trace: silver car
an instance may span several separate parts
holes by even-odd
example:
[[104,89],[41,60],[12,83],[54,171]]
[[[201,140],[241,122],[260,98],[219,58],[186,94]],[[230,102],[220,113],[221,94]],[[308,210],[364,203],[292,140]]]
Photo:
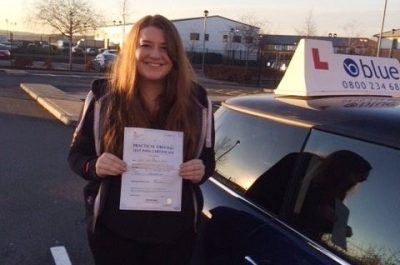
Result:
[[117,55],[112,53],[99,53],[92,62],[92,68],[97,71],[100,72],[106,71],[111,65],[114,61],[116,59]]

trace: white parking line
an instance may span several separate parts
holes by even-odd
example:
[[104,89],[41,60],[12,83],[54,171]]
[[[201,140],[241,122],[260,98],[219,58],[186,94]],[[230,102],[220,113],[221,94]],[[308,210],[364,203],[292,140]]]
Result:
[[[83,73],[81,74],[73,74],[51,73],[29,73],[29,74],[33,76],[42,76],[59,77],[63,77],[80,78],[84,77],[91,78],[102,78],[105,76],[103,75],[94,75],[88,76],[88,75]],[[25,73],[28,73],[28,72],[25,71]]]
[[50,250],[54,260],[55,264],[56,265],[72,265],[67,252],[64,246],[54,246],[56,247],[51,247]]

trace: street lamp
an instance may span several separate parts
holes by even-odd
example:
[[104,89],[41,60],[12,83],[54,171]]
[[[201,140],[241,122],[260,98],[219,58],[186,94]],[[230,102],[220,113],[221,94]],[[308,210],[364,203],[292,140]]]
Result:
[[87,57],[87,52],[86,41],[83,37],[81,40],[84,44],[84,65],[86,71]]
[[394,43],[395,42],[394,37],[396,30],[397,29],[392,29],[392,41],[389,54],[389,57],[392,58],[393,49]]
[[9,32],[9,38],[10,46],[10,50],[12,50],[13,46],[13,35],[12,31],[14,29],[11,27],[16,27],[17,23],[16,22],[12,22],[7,19],[5,19],[6,25],[7,25],[7,29]]
[[259,33],[257,42],[258,44],[258,53],[257,58],[258,56],[258,66],[257,81],[257,85],[259,88],[261,81],[261,76],[263,61],[262,56],[263,58],[263,48],[264,44],[262,40],[264,35],[260,34]]
[[205,54],[205,47],[206,29],[207,17],[209,12],[208,10],[204,10],[204,22],[203,39],[203,45],[202,62],[202,72],[204,75],[204,70]]
[[379,57],[380,55],[381,42],[382,38],[383,31],[385,19],[386,12],[387,0],[385,0],[383,16],[382,20],[380,33],[377,47],[377,53],[376,57]]
[[239,38],[240,36],[240,30],[238,29],[230,28],[230,33],[231,37],[230,41],[230,45],[231,59],[233,63],[235,59],[235,50],[236,52],[234,45],[233,47],[233,42],[241,42],[239,41],[234,39],[238,36]]
[[234,28],[230,28],[230,32],[229,33],[230,37],[229,48],[229,54],[230,52],[229,56],[232,62],[233,62],[233,51],[232,46],[234,34]]

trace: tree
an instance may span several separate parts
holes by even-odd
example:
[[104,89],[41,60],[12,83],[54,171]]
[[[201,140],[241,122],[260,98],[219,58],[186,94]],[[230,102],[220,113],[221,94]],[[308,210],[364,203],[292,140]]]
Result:
[[346,33],[347,37],[347,47],[346,52],[350,53],[354,53],[354,49],[355,51],[356,47],[352,47],[358,44],[359,36],[360,36],[359,23],[355,20],[351,20],[353,21],[347,22],[344,26],[343,24],[343,29]]
[[51,27],[69,39],[69,69],[72,70],[72,51],[73,37],[76,35],[81,34],[90,29],[95,29],[99,24],[101,16],[95,13],[91,7],[90,3],[86,0],[37,0],[34,5],[33,16],[36,20]]
[[235,33],[236,34],[240,35],[242,40],[242,43],[246,50],[246,58],[245,71],[247,71],[248,63],[249,59],[249,55],[256,51],[259,47],[260,34],[262,33],[260,29],[260,28],[264,26],[265,22],[255,19],[255,15],[244,15],[246,16],[242,16],[240,20],[244,23],[247,23],[236,28]]
[[315,21],[314,22],[313,12],[311,9],[306,17],[303,28],[299,29],[295,29],[295,30],[298,35],[308,37],[317,35],[317,27]]

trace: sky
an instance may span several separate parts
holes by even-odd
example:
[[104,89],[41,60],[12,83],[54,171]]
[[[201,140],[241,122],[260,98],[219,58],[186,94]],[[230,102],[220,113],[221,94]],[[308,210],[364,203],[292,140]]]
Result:
[[[381,29],[385,0],[263,0],[141,0],[127,0],[128,5],[127,22],[134,22],[147,14],[161,14],[170,19],[177,19],[203,16],[203,10],[209,10],[209,16],[217,15],[250,24],[259,23],[264,34],[282,34],[295,35],[305,27],[307,17],[311,17],[319,36],[325,36],[330,33],[345,37],[349,36],[356,37],[371,37],[375,34],[379,33]],[[30,13],[33,3],[38,0],[2,0],[0,11],[0,29],[6,30],[40,32],[45,30],[39,27],[34,27],[26,18]],[[113,20],[121,21],[122,7],[122,0],[87,0],[96,11],[104,16],[105,21],[110,25]],[[384,27],[384,31],[400,28],[400,0],[387,0],[386,13]]]

